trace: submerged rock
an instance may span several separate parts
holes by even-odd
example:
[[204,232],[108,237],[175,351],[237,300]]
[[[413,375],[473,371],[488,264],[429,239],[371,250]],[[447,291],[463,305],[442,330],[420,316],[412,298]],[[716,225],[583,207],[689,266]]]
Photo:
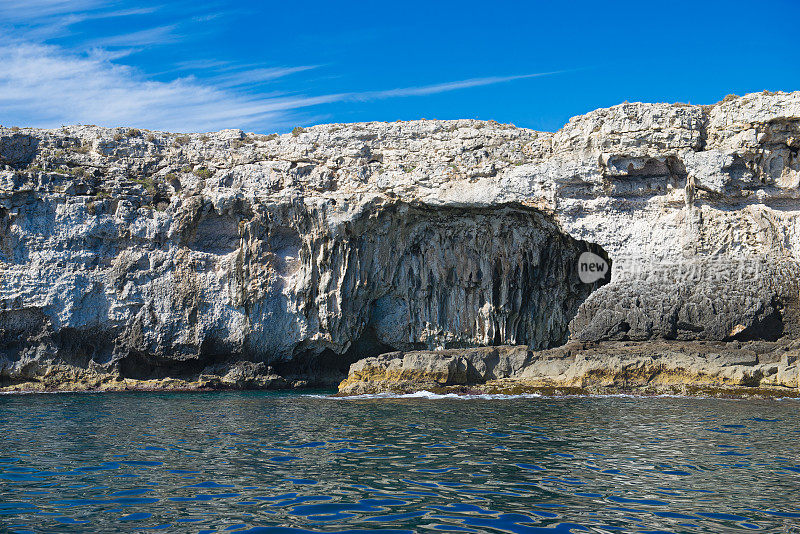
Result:
[[[800,93],[761,93],[704,106],[628,103],[576,117],[555,134],[472,120],[320,125],[283,135],[260,136],[235,130],[187,135],[82,125],[53,130],[0,128],[0,385],[24,387],[81,379],[144,384],[154,380],[198,384],[206,369],[241,361],[273,367],[252,375],[273,378],[233,379],[238,388],[339,382],[353,361],[389,352],[522,344],[535,351],[558,347],[570,339],[586,343],[665,342],[783,342],[800,338],[798,259],[800,255]],[[580,282],[578,257],[589,250],[609,266],[606,277],[588,285]],[[208,384],[224,383],[222,371]]]

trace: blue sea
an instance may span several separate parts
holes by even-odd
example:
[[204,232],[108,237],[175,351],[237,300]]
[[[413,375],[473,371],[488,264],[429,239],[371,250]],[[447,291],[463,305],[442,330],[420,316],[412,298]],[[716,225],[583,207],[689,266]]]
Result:
[[400,397],[335,398],[319,394],[251,392],[133,393],[0,395],[0,532],[262,532],[266,533],[339,532],[641,533],[800,532],[800,403],[796,400],[738,400],[662,397],[452,397],[423,394]]

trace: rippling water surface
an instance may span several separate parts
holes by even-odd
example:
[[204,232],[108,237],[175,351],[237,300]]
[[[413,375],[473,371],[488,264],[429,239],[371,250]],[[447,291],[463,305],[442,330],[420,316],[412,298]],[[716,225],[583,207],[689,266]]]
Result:
[[395,398],[343,400],[310,395],[249,393],[151,393],[0,396],[0,532],[139,532],[160,529],[177,532],[343,532],[347,531],[544,533],[589,532],[800,532],[800,403],[794,400],[750,401],[677,398],[533,398],[501,399]]

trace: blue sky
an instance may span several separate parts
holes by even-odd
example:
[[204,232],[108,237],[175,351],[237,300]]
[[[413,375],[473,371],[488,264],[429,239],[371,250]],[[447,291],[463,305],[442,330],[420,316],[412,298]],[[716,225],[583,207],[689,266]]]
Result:
[[490,119],[541,130],[556,130],[574,115],[626,101],[678,101],[709,105],[729,95],[764,90],[800,90],[800,63],[797,59],[799,0],[726,1],[676,0],[669,2],[577,0],[538,2],[405,1],[396,3],[305,0],[301,2],[112,0],[0,0],[0,124],[47,127],[78,123],[185,131],[208,131],[229,127],[267,133],[315,123],[467,118]]

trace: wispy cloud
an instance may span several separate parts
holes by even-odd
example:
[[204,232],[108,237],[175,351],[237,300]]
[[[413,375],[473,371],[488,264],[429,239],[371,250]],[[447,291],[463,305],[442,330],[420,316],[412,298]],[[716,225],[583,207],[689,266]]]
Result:
[[[121,7],[121,1],[82,0],[1,0],[0,5],[0,30],[10,35],[23,33],[28,41],[46,42],[73,35],[73,27],[86,22],[109,19],[147,15],[157,12],[161,7],[157,5],[143,5],[136,7]],[[146,40],[147,32],[153,33],[161,28],[153,28],[135,32],[111,36],[109,40],[118,39],[121,44],[108,46],[135,46],[154,43],[153,39]],[[126,34],[132,42],[138,33],[144,34],[139,38],[139,43],[125,44]],[[84,42],[84,47],[107,45],[97,40],[94,44]]]
[[241,95],[202,83],[192,78],[181,78],[168,82],[150,81],[134,68],[116,64],[102,56],[70,54],[54,46],[32,44],[0,45],[0,93],[0,107],[3,113],[3,122],[10,120],[17,123],[48,127],[71,123],[92,123],[106,125],[133,125],[155,129],[176,130],[209,130],[235,125],[267,124],[276,118],[276,112],[282,108],[274,102]]
[[39,24],[52,24],[55,19],[59,19],[66,25],[92,20],[152,14],[161,8],[157,5],[146,5],[135,7],[120,7],[121,2],[117,1],[87,0],[3,0],[0,4],[0,21],[7,21],[13,23],[21,23],[27,26],[35,26]]
[[178,40],[180,36],[174,32],[178,26],[174,24],[155,27],[128,33],[109,36],[88,41],[85,45],[91,47],[103,48],[104,47],[126,47],[130,48],[137,47],[169,44]]
[[104,3],[98,0],[4,0],[0,5],[0,18],[12,21],[20,21],[33,22],[48,17],[76,13],[101,8]]
[[254,68],[233,73],[218,75],[212,80],[218,85],[222,87],[229,87],[250,86],[260,84],[278,79],[293,74],[313,69],[317,66],[296,66],[294,67],[286,67]]
[[[427,96],[447,92],[504,83],[557,73],[542,73],[471,78],[440,83],[384,89],[315,94],[303,94],[290,83],[320,65],[271,65],[252,61],[232,61],[215,56],[213,50],[206,50],[198,57],[197,42],[205,41],[219,26],[204,22],[230,15],[230,10],[214,5],[183,0],[167,5],[161,0],[144,0],[132,6],[129,0],[0,0],[0,123],[49,127],[73,123],[91,123],[109,126],[126,125],[175,131],[208,131],[232,126],[264,131],[328,117],[329,104]],[[150,64],[147,72],[123,63],[136,64],[133,53],[168,44],[178,45],[170,56],[180,61],[170,65]]]
[[423,96],[456,90],[502,83],[523,79],[539,77],[557,74],[565,71],[553,71],[551,72],[537,73],[499,77],[492,77],[474,78],[462,80],[422,86],[399,88],[377,91],[369,91],[357,93],[351,93],[352,98],[362,100],[368,100],[398,97],[417,96]]
[[113,62],[116,56],[102,49],[86,54],[77,54],[52,45],[17,42],[0,46],[0,106],[3,123],[49,127],[73,123],[90,123],[111,126],[126,125],[174,131],[207,131],[230,127],[239,127],[263,131],[284,126],[294,119],[296,110],[338,102],[421,96],[542,76],[553,73],[526,74],[514,76],[478,78],[421,86],[395,88],[387,90],[313,95],[255,94],[242,90],[244,86],[264,82],[314,68],[309,66],[260,68],[203,79],[187,76],[164,82],[150,79],[136,69]]

